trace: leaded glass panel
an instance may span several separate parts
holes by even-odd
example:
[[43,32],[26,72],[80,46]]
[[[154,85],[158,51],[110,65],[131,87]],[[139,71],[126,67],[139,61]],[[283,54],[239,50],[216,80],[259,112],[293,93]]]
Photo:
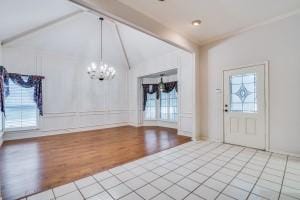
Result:
[[230,111],[233,112],[243,112],[250,113],[257,112],[257,103],[256,82],[256,73],[248,73],[250,74],[246,74],[236,75],[230,76],[230,88],[231,92],[230,99]]

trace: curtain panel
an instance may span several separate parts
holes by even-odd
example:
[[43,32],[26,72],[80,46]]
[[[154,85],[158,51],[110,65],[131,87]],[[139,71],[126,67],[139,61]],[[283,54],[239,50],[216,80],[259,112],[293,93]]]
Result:
[[34,87],[34,96],[33,98],[39,110],[39,114],[43,116],[43,110],[42,89],[42,79],[44,79],[44,77],[43,76],[31,75],[25,75],[14,73],[8,73],[6,69],[2,66],[0,66],[0,104],[1,110],[4,114],[5,116],[5,99],[9,94],[9,79],[10,79],[16,84],[22,86],[20,87],[29,88]]
[[[44,79],[44,77],[43,76],[31,75],[25,75],[14,73],[8,73],[8,77],[16,84],[21,86],[22,87],[26,88],[30,88],[34,87],[34,97],[33,97],[38,109],[39,109],[39,113],[42,117],[43,113],[43,108],[42,89],[42,79]],[[8,90],[6,95],[9,95],[9,87],[8,88],[7,86]],[[9,86],[9,83],[6,84]]]
[[[147,99],[147,94],[151,94],[156,93],[156,99],[159,99],[160,97],[159,84],[142,84],[143,90],[143,111],[145,111]],[[165,87],[165,88],[164,92],[167,93],[171,92],[175,87],[176,92],[178,92],[177,80],[173,82],[168,82],[164,83]]]
[[151,94],[156,93],[156,99],[159,99],[159,91],[158,84],[142,84],[143,90],[143,110],[145,110],[146,106],[147,98],[147,94]]
[[9,79],[7,71],[3,66],[0,66],[0,102],[1,112],[5,113],[5,105],[4,107],[5,96],[9,95],[8,94],[8,90],[4,87],[4,84],[8,84],[9,83]]

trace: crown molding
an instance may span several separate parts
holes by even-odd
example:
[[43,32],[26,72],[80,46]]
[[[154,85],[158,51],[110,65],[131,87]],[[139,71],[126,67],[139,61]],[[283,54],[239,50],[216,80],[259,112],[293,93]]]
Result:
[[296,15],[300,14],[300,9],[299,9],[280,15],[264,21],[247,27],[245,28],[240,29],[236,31],[231,32],[206,40],[198,42],[198,43],[200,46],[201,47],[208,44],[221,40],[235,36],[245,32],[247,32],[254,29],[268,25],[276,22],[290,17]]

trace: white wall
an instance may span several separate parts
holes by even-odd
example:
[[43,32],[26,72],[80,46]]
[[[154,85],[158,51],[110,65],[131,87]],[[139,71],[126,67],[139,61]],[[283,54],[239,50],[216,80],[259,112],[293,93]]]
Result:
[[103,128],[124,125],[128,123],[128,66],[116,66],[117,75],[114,80],[102,82],[95,80],[91,81],[86,72],[86,67],[92,59],[67,56],[30,48],[14,46],[16,47],[7,47],[3,48],[3,63],[9,72],[15,72],[25,74],[37,74],[45,76],[43,84],[44,117],[40,117],[39,130],[20,132],[5,132],[4,139],[12,139],[45,135],[51,134]]
[[285,152],[300,155],[300,119],[299,115],[300,109],[300,89],[299,91],[300,79],[300,16],[299,14],[249,31],[228,39],[204,46],[201,50],[200,57],[201,65],[200,74],[201,84],[199,90],[201,98],[201,136],[214,140],[220,140],[221,136],[221,119],[222,113],[221,98],[222,94],[216,94],[215,89],[222,87],[222,80],[221,71],[222,67],[237,66],[256,63],[266,61],[270,61],[269,76],[270,106],[270,151]]
[[[4,65],[3,64],[2,59],[2,49],[1,40],[0,43],[0,66]],[[0,148],[3,142],[3,133],[1,129],[0,132]],[[1,196],[1,190],[0,192],[0,198]]]
[[178,134],[194,137],[195,131],[194,123],[195,101],[194,83],[195,81],[195,72],[194,55],[190,53],[184,51],[178,50],[146,61],[133,66],[133,67],[129,74],[129,89],[130,87],[129,96],[129,107],[130,111],[129,120],[130,124],[137,126],[141,126],[142,122],[140,115],[142,107],[141,104],[141,97],[142,97],[139,79],[139,77],[166,71],[174,69],[177,69],[178,77],[179,112],[178,119]]

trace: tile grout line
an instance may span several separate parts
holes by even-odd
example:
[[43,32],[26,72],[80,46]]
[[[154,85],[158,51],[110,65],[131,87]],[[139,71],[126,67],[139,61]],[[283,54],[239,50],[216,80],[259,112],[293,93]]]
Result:
[[[230,183],[242,172],[242,170],[246,168],[246,166],[253,158],[257,153],[259,151],[255,150],[255,154],[254,152],[253,154],[249,159],[243,166],[236,174],[226,185],[219,193],[215,199],[217,199],[225,190],[229,185],[230,187]],[[226,194],[222,194],[228,196],[232,198],[237,199]],[[256,185],[251,186],[253,187]],[[242,190],[245,191],[247,190]],[[235,188],[237,188],[236,186]],[[239,187],[238,189],[240,189]],[[247,192],[249,192],[248,190]]]
[[[158,177],[150,182],[146,182],[146,184],[134,190],[129,187],[131,191],[131,192],[119,198],[122,198],[126,196],[131,193],[134,193],[141,197],[143,200],[144,198],[137,193],[135,192],[139,189],[147,185],[151,185],[153,187],[151,184],[151,183],[160,178],[164,178],[151,170],[161,167],[165,168],[161,165],[158,165],[158,166],[150,170],[141,166],[145,164],[150,162],[152,161],[148,161],[148,162],[138,165],[137,166],[137,167],[141,167],[147,171],[147,172],[151,172],[157,175]],[[140,175],[134,175],[136,176],[123,182],[122,180],[117,177],[117,175],[123,173],[123,172],[117,174],[113,174],[107,170],[112,176],[110,177],[114,177],[120,181],[121,183],[118,184],[110,188],[106,189],[104,188],[100,182],[96,179],[96,182],[102,186],[107,193],[111,196],[108,190],[113,188],[122,184],[124,184],[128,187],[125,182],[126,182],[138,177],[140,178]],[[155,187],[154,188],[158,189],[160,192],[156,195],[151,198],[154,198],[170,187],[174,185],[176,183],[174,183],[164,190],[162,191]],[[198,149],[200,149],[208,146],[215,143],[211,143],[206,144],[203,146]],[[180,150],[167,154],[165,155],[170,155],[182,150],[181,148]],[[169,170],[169,171],[167,174],[177,169],[177,168],[173,170]],[[159,157],[159,158],[153,160],[162,159],[164,159]],[[92,197],[98,195],[99,193],[97,194],[90,197]],[[126,169],[127,172],[132,170],[130,170]],[[175,158],[174,160],[178,159],[179,158]],[[173,199],[173,198],[166,194],[168,196]],[[145,180],[141,178],[143,181]],[[221,143],[220,145],[217,146],[221,146]],[[187,148],[186,146],[184,149]],[[121,167],[122,165],[118,166]],[[133,169],[136,168],[135,166]],[[107,179],[110,178],[109,176]],[[94,177],[93,177],[94,179],[96,178]],[[133,172],[128,172],[131,173]],[[179,166],[181,166],[180,164]],[[106,180],[105,178],[104,180]]]
[[[181,175],[179,174],[175,172],[174,171],[180,167],[181,167],[186,164],[178,165],[179,167],[176,168],[172,170],[166,169],[168,168],[163,167],[164,163],[163,165],[160,165],[150,170],[147,169],[146,170],[151,172],[157,175],[158,177],[150,182],[146,183],[147,184],[143,186],[134,190],[134,192],[139,189],[147,185],[150,185],[155,188],[159,190],[159,193],[156,195],[150,198],[151,199],[152,199],[158,196],[163,193],[172,199],[174,199],[174,198],[164,192],[165,191],[176,184],[172,182],[167,179],[166,180],[173,184],[163,190],[161,190],[157,188],[150,183],[152,183],[160,178],[164,179],[166,179],[162,177],[172,172],[176,173],[176,174]],[[162,176],[152,171],[157,168],[160,167],[161,167],[168,170],[170,171]],[[216,144],[212,142],[210,142],[199,148],[200,149],[204,148],[212,144]],[[175,153],[184,149],[186,148],[184,148],[174,152],[166,155],[171,155]],[[174,160],[170,161],[170,163],[175,160],[180,158],[181,156],[180,157],[176,157]],[[182,181],[180,180],[185,179],[183,178],[179,180]],[[217,146],[221,146],[221,144]],[[162,159],[164,158],[160,158],[158,159]],[[146,168],[142,167],[143,168],[145,169]],[[207,152],[210,150],[206,151]],[[142,177],[141,179],[143,180]]]
[[[200,195],[192,193],[200,187],[204,185],[218,193],[215,199],[219,198],[221,194],[234,199],[236,198],[222,193],[229,186],[248,192],[247,199],[249,199],[252,193],[260,197],[262,197],[258,194],[253,193],[254,189],[259,181],[262,177],[275,154],[269,152],[264,165],[260,165],[262,168],[258,176],[245,173],[248,175],[257,178],[250,191],[233,185],[230,185],[233,181],[247,166],[260,151],[256,149],[246,162],[245,161],[244,157],[249,156],[240,157],[245,151],[250,149],[250,148],[231,145],[225,146],[225,144],[212,142],[202,143],[191,143],[185,146],[179,145],[170,149],[155,153],[139,159],[144,162],[139,162],[133,163],[133,161],[115,167],[121,167],[122,171],[118,169],[114,174],[108,171],[115,168],[108,169],[99,173],[108,172],[111,176],[98,181],[94,175],[99,174],[97,173],[83,178],[91,177],[97,181],[80,188],[83,189],[97,183],[104,190],[87,198],[84,197],[81,191],[75,182],[69,182],[75,185],[76,190],[67,193],[58,197],[57,198],[54,192],[54,187],[50,189],[54,196],[54,200],[76,191],[77,190],[84,199],[88,199],[105,192],[113,199],[115,198],[107,191],[123,184],[131,191],[129,193],[118,198],[123,198],[133,193],[142,199],[145,200],[145,198],[136,192],[138,190],[148,185],[158,190],[157,194],[150,198],[151,199],[163,194],[173,199],[175,199],[165,192],[172,187],[177,186],[189,193],[182,198],[185,199],[192,194],[202,198]],[[228,173],[219,172],[223,169],[226,169],[235,171],[237,175],[232,176],[231,180],[225,184],[224,188],[220,191],[204,184],[210,179],[217,180],[223,183],[223,181],[213,178],[215,174],[220,173],[229,176]],[[206,177],[205,173],[197,172],[202,168],[206,168],[215,172],[207,177],[200,183],[189,177],[191,174],[196,173]],[[143,179],[144,185],[133,190],[125,183],[136,178]],[[113,177],[120,181],[120,183],[112,187],[105,189],[100,182]],[[192,192],[179,184],[177,184],[185,179],[195,182],[198,185]],[[161,178],[164,179],[171,183],[170,185],[163,190],[151,184]],[[278,198],[279,200],[282,193],[283,185],[287,169],[289,159],[288,155],[285,161],[285,165]],[[157,177],[149,182],[141,177],[142,175],[147,173],[154,173]],[[233,169],[226,167],[232,160],[240,161],[245,163],[241,165],[238,163],[231,163],[241,167],[238,171],[233,165]],[[173,182],[163,176],[173,173],[181,177],[180,179]],[[145,172],[137,174],[133,173],[134,169],[139,167],[143,169]],[[169,171],[166,173],[157,173],[152,170],[162,168]],[[166,165],[170,163],[174,164],[177,167],[171,170]],[[118,177],[123,173],[130,173],[133,177],[126,179],[127,175]],[[194,161],[199,161],[199,165],[197,162],[193,162],[194,166],[193,165],[189,168],[185,166]],[[254,167],[249,169],[260,171]],[[185,170],[187,171],[175,171],[179,169]],[[235,150],[235,147],[238,147],[242,149]],[[267,181],[274,182],[271,180],[263,179]],[[227,151],[231,154],[226,155]],[[271,168],[277,171],[277,168]],[[131,164],[132,165],[124,166],[127,164]],[[274,183],[280,184],[279,181]],[[168,151],[167,154],[163,151]],[[152,166],[151,163],[155,163]],[[268,189],[274,191],[274,190],[267,188]]]
[[[191,194],[196,190],[203,185],[204,185],[204,183],[221,170],[221,168],[222,168],[232,160],[243,151],[244,148],[243,147],[240,151],[229,160],[222,165],[222,167],[214,172],[214,173],[209,176],[208,177],[205,181],[204,181],[198,186],[187,195],[184,199],[185,199]],[[225,151],[221,153],[217,156],[216,156],[217,158],[220,154],[221,155],[227,151]],[[203,197],[198,196],[200,195],[195,194],[197,196],[203,199]],[[236,146],[232,146],[230,149],[235,147]],[[219,192],[219,191],[214,190],[214,191]]]
[[[110,169],[108,169],[108,170],[100,172],[99,173],[107,172],[111,174],[112,176],[109,177],[102,180],[100,181],[103,181],[109,178],[114,177],[118,179],[121,183],[114,186],[110,188],[106,189],[104,188],[100,182],[94,176],[95,174],[87,176],[88,177],[81,178],[83,179],[89,177],[91,177],[97,182],[89,184],[79,189],[75,182],[82,179],[79,179],[72,182],[66,184],[74,183],[73,184],[75,185],[76,189],[76,190],[66,193],[58,197],[62,197],[78,190],[83,197],[85,199],[86,199],[82,194],[80,190],[81,189],[88,187],[96,183],[101,186],[104,190],[103,191],[89,197],[87,198],[90,198],[98,195],[105,191],[106,192],[114,199],[108,191],[110,189],[119,185],[135,178],[139,177],[140,176],[136,176],[133,178],[129,179],[124,182],[117,177],[116,175],[109,172]],[[167,149],[156,153],[162,153],[160,152],[166,151],[170,149],[174,149],[177,147],[182,146],[180,145],[179,145],[172,148]],[[140,165],[135,166],[137,167],[131,168],[133,169],[142,165],[142,164]],[[202,147],[200,148],[202,148],[212,143],[208,143],[208,144]],[[130,171],[132,170],[126,169],[126,171]],[[125,163],[127,164],[135,161],[130,161],[132,162]],[[151,156],[156,154],[152,154],[148,156]],[[119,166],[115,166],[118,167],[123,166],[121,165]],[[53,192],[55,198],[55,194],[54,191]],[[143,168],[148,171],[150,170]],[[143,158],[139,158],[141,159],[145,158],[144,156]],[[51,188],[52,191],[54,188]],[[168,154],[172,154],[174,153],[170,153]],[[124,172],[119,173],[120,174]],[[182,145],[184,145],[183,143]],[[179,149],[178,151],[180,151]],[[112,169],[114,168],[110,168]]]
[[[160,195],[160,194],[164,194],[171,198],[175,200],[175,199],[166,193],[164,192],[173,186],[178,184],[175,184],[186,178],[191,179],[186,176],[184,176],[175,172],[178,168],[183,167],[186,169],[191,171],[188,175],[189,175],[195,172],[203,166],[200,167],[194,170],[191,170],[183,166],[187,163],[179,165],[174,163],[180,167],[178,167],[172,170],[170,170],[162,166],[161,167],[166,169],[170,171],[162,176],[160,175],[159,175],[154,172],[152,172],[159,176],[160,177],[150,182],[150,183],[149,183],[152,187],[151,183],[158,179],[160,178],[165,179],[171,183],[172,183],[171,185],[166,188],[156,195],[151,198],[152,199]],[[172,172],[173,172],[178,175],[185,177],[183,178],[174,183],[163,177],[164,176]],[[208,146],[213,144],[217,144],[218,143],[211,142],[206,145],[193,151],[193,152],[203,148],[208,147]],[[211,149],[204,152],[202,153],[204,154],[199,155],[198,159],[206,153],[212,150],[213,149]],[[221,144],[220,144],[213,148],[214,149],[215,149],[223,145]],[[181,156],[171,161],[169,162],[171,162],[183,156]],[[154,187],[157,189],[159,189],[155,187],[156,186],[152,186]],[[188,192],[190,192],[186,190],[187,189],[183,189],[185,190]],[[186,195],[187,197],[190,193]],[[172,152],[171,154],[173,154]],[[156,169],[155,167],[154,169]]]
[[252,193],[252,192],[257,184],[266,167],[270,160],[273,154],[272,151],[269,155],[269,157],[262,170],[259,176],[258,178],[257,176],[257,179],[252,188],[249,192],[249,193],[246,199],[248,200],[250,196]]
[[280,188],[278,200],[280,199],[282,191],[283,186],[286,173],[288,162],[289,156],[287,156],[285,165],[284,172],[281,184],[281,188]]
[[[179,166],[191,171],[190,173],[184,176],[175,172],[179,167],[167,173],[173,172],[184,177],[185,178],[182,178],[176,182],[174,184],[172,181],[172,184],[161,192],[162,193],[167,195],[168,197],[169,195],[165,193],[165,191],[175,185],[178,186],[178,184],[176,184],[186,178],[193,181],[195,182],[197,181],[191,180],[193,179],[188,178],[188,175],[191,175],[193,173],[197,173],[201,175],[203,174],[198,173],[197,170],[198,170],[214,160],[217,157],[223,153],[227,151],[233,147],[231,147],[229,148],[221,153],[217,154],[216,155],[214,158],[209,161],[208,161],[203,165],[194,170],[191,170],[183,166],[186,164],[179,165]],[[188,192],[189,192],[184,198],[184,199],[189,195],[192,193],[186,189],[179,186],[180,187]],[[200,157],[206,155],[204,154],[208,152],[211,150],[209,150],[205,152],[198,158],[194,160],[196,160],[200,158]],[[216,149],[222,146],[222,144],[221,144],[213,148]],[[159,194],[153,197],[154,198],[159,195]],[[197,183],[201,185],[201,183],[199,183],[197,182]],[[160,177],[164,179],[166,178]],[[172,199],[174,199],[173,196]],[[210,143],[213,144],[215,143]]]
[[[76,187],[78,191],[79,190],[75,182],[82,179],[92,176],[98,173],[101,173],[107,171],[116,167],[118,167],[126,164],[131,163],[149,156],[153,156],[157,154],[162,153],[162,152],[174,149],[178,147],[180,147],[190,143],[194,143],[195,141],[187,141],[187,142],[177,145],[178,146],[169,147],[160,151],[155,152],[151,154],[145,155],[144,157],[140,157],[122,164],[118,166],[116,166],[112,168],[99,172],[95,173],[95,174],[86,176],[81,178],[67,183],[63,185],[60,185],[53,187],[47,189],[39,192],[26,195],[22,197],[19,198],[22,199],[27,199],[32,196],[34,196],[40,193],[44,192],[48,190],[52,190],[57,187],[63,186],[67,184],[73,183]],[[69,192],[67,193],[56,198],[59,198],[66,195],[71,193],[75,191],[75,190],[71,192]],[[81,188],[82,189],[89,186],[93,185],[94,183],[87,185]],[[213,142],[208,142],[207,146],[208,145],[212,143]],[[196,141],[198,143],[196,144],[200,144],[200,142]],[[55,194],[54,194],[54,198],[56,199]],[[204,142],[206,141],[201,141]],[[183,147],[186,148],[188,147]],[[172,154],[171,152],[170,154]],[[52,192],[54,193],[54,191]],[[99,192],[98,194],[100,194]]]
[[[103,193],[104,192],[108,193],[109,196],[113,199],[114,199],[112,195],[106,190],[102,184],[101,185],[99,181],[98,183],[98,181],[92,174],[91,176],[94,180],[95,178],[96,183],[102,187],[103,189],[103,191],[94,195],[90,196],[89,198],[96,196],[99,194]],[[110,178],[109,176],[108,178]]]
[[[150,170],[146,169],[146,170],[151,172],[157,175],[159,177],[148,183],[146,185],[149,185],[149,184],[153,187],[159,190],[160,192],[156,195],[150,198],[152,199],[160,195],[160,194],[164,194],[171,198],[171,199],[175,199],[169,195],[165,193],[165,191],[173,186],[177,183],[185,178],[186,177],[182,175],[175,172],[175,170],[176,170],[180,167],[184,167],[182,166],[186,164],[187,163],[179,165],[175,163],[175,164],[180,166],[172,170],[170,170],[166,168],[161,165],[157,167]],[[150,183],[152,183],[160,178],[165,179],[171,183],[173,183],[172,184],[163,190],[161,190],[157,188]],[[174,183],[163,177],[164,176],[170,173],[173,172],[178,175],[185,177],[183,178],[182,178],[178,181],[175,183]],[[162,176],[151,171],[159,167],[161,167],[166,169],[170,171]],[[211,142],[199,148],[198,149],[198,150],[203,148],[207,147],[212,144],[216,144],[218,143]],[[215,148],[219,147],[223,144],[220,144],[213,148]],[[183,156],[181,156],[176,158],[173,160],[169,162],[171,162]],[[209,152],[210,150],[206,151],[202,154]],[[144,186],[141,187],[135,190],[135,191],[145,186],[144,184]],[[192,169],[190,174],[194,172]],[[195,171],[199,169],[200,167],[195,170]],[[169,154],[169,155],[173,154],[173,153]],[[199,155],[200,157],[203,155]],[[183,149],[179,150],[180,151]],[[175,153],[177,152],[173,152]],[[186,167],[185,169],[187,169]]]
[[[83,198],[84,199],[85,199],[84,195],[82,193],[76,183],[74,181],[74,184],[80,194]],[[91,183],[91,185],[92,185],[92,184]],[[74,191],[73,190],[73,192],[74,192]],[[70,194],[70,193],[69,192],[69,194]]]
[[[150,184],[153,187],[159,190],[160,192],[156,195],[151,198],[152,199],[160,195],[160,194],[164,194],[171,198],[171,199],[175,199],[174,198],[167,194],[165,191],[173,186],[177,183],[185,178],[185,176],[175,183],[174,183],[163,177],[164,176],[172,172],[173,172],[178,175],[182,176],[182,175],[175,172],[175,170],[176,170],[186,164],[187,163],[179,165],[174,163],[180,167],[178,167],[172,170],[170,170],[166,168],[162,165],[159,166],[155,168],[150,170],[151,172],[159,176],[159,177],[148,183],[146,185]],[[160,178],[165,179],[171,183],[173,183],[172,184],[163,190],[161,190],[157,188],[150,183],[152,183]],[[152,171],[159,167],[161,167],[168,170],[170,171],[162,176],[153,172]],[[199,148],[198,149],[198,150],[209,146],[209,145],[216,144],[218,143],[211,142]],[[207,150],[201,155],[199,155],[200,157],[204,155],[206,153],[210,151],[211,150]],[[181,158],[182,156],[178,157],[177,156],[174,160],[170,161],[170,163],[175,160]],[[221,146],[223,144],[220,144],[213,148],[214,149]],[[191,174],[195,171],[202,167],[200,167],[195,170],[191,170]],[[171,155],[173,154],[177,152],[175,152],[170,154],[168,155]],[[143,186],[138,189],[145,187]],[[183,167],[186,169],[188,168]],[[179,150],[180,151],[183,149]]]

